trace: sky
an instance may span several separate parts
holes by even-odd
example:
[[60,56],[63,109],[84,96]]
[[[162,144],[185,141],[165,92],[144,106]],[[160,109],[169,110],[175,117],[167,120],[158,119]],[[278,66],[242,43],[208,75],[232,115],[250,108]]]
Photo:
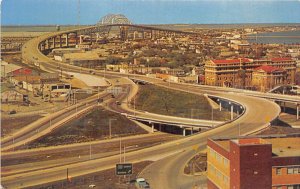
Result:
[[[136,24],[226,24],[249,23],[300,23],[300,0],[221,0],[80,0],[80,15],[79,24],[95,24],[104,16],[109,13],[116,14],[123,14]],[[72,25],[78,23],[78,0],[2,0],[1,7],[1,24],[4,25],[58,25]]]

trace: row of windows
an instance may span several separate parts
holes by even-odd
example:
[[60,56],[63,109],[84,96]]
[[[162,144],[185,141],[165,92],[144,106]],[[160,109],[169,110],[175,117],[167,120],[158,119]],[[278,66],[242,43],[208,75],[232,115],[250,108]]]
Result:
[[208,163],[208,168],[210,173],[214,175],[215,175],[215,177],[219,180],[217,181],[222,181],[223,183],[227,185],[229,183],[229,179],[228,176],[227,176],[223,174],[222,173],[222,172],[215,168],[213,165],[209,164]]
[[218,161],[220,163],[221,163],[226,167],[228,167],[229,163],[229,160],[223,156],[221,155],[217,152],[211,148],[208,147],[208,152],[210,153],[211,157],[212,157]]
[[[290,185],[285,188],[289,189],[300,189],[300,185],[298,184],[296,185]],[[277,186],[276,189],[282,189],[285,187],[283,186]]]
[[[287,170],[287,174],[300,174],[300,167],[288,167]],[[281,175],[282,173],[282,168],[276,168],[276,175]]]

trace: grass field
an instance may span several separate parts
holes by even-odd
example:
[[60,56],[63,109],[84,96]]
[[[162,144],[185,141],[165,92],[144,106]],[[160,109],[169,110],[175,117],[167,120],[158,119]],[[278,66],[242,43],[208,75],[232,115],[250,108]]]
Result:
[[[202,95],[197,95],[184,92],[178,91],[152,85],[140,85],[140,89],[137,95],[136,102],[136,108],[140,110],[146,111],[159,114],[175,116],[191,118],[200,119],[205,119],[209,120],[212,119],[212,110],[210,105],[206,98]],[[225,111],[213,110],[213,120],[228,120],[230,117],[230,112],[223,110]]]

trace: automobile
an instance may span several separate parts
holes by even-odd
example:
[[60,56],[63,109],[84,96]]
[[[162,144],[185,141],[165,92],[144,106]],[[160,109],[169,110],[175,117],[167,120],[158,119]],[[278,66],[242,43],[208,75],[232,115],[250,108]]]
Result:
[[10,116],[12,114],[16,114],[16,110],[13,110],[9,112]]
[[90,183],[89,188],[95,188],[97,186],[93,184],[91,184]]
[[117,101],[116,102],[117,105],[121,105],[121,102]]
[[115,98],[115,97],[112,93],[111,98]]
[[142,189],[150,189],[150,187],[148,183],[146,182],[141,182],[140,184],[139,182],[139,187]]
[[136,182],[139,188],[144,189],[150,189],[149,183],[147,182],[146,181],[144,178],[138,178],[137,177]]

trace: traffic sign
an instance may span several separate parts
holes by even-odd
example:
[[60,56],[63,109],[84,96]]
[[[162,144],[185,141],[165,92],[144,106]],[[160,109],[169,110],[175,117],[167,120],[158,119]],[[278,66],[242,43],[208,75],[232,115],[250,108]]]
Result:
[[131,163],[125,163],[127,164],[123,163],[125,164],[116,164],[116,175],[131,175],[132,173],[132,169],[133,167]]

